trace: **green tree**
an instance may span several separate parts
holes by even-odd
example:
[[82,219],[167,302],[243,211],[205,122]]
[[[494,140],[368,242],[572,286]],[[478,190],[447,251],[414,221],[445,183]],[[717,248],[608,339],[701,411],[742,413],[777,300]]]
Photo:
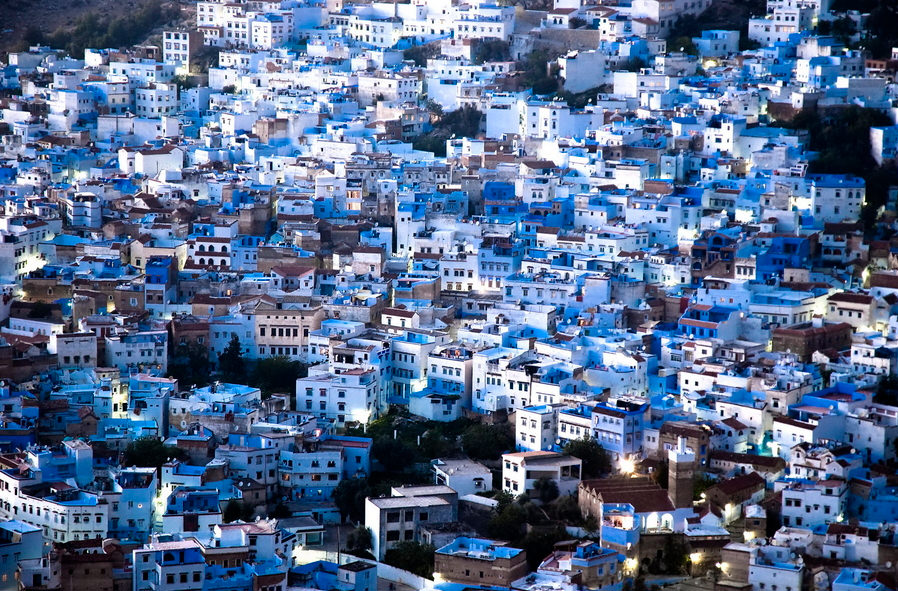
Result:
[[891,125],[891,121],[887,115],[875,109],[853,105],[828,111],[824,114],[812,109],[803,109],[785,126],[799,130],[808,130],[808,148],[817,153],[817,157],[809,163],[810,173],[848,174],[864,176],[872,172],[877,166],[871,155],[870,127]]
[[540,564],[553,550],[555,544],[570,537],[563,527],[559,526],[554,529],[547,531],[536,530],[529,533],[522,539],[515,544],[526,551],[527,557],[531,570],[536,570]]
[[558,498],[559,492],[557,484],[554,480],[546,477],[543,477],[536,480],[533,484],[533,489],[537,493],[537,497],[544,505]]
[[168,375],[178,380],[180,386],[187,387],[192,385],[203,386],[208,385],[211,369],[211,365],[208,353],[208,349],[204,346],[194,342],[177,345],[170,356],[168,366]]
[[873,398],[874,403],[892,406],[898,405],[898,377],[890,376],[883,376],[878,383]]
[[55,308],[53,304],[38,301],[30,305],[27,317],[31,319],[40,319],[51,318],[53,312]]
[[462,435],[462,447],[465,453],[473,459],[488,460],[496,460],[514,447],[514,437],[507,425],[498,425],[476,424],[467,428]]
[[555,97],[565,101],[567,105],[576,109],[582,109],[596,100],[597,96],[600,92],[606,92],[610,90],[606,84],[602,86],[595,87],[579,92],[575,93],[564,90],[557,92]]
[[359,555],[370,554],[370,551],[373,547],[373,535],[371,530],[364,525],[360,524],[347,535],[346,547],[349,552],[355,555]]
[[127,445],[124,454],[124,466],[153,467],[159,469],[168,461],[174,459],[182,460],[187,458],[187,452],[177,447],[165,445],[160,439],[152,436],[146,436],[137,439]]
[[527,512],[520,504],[512,502],[503,506],[501,510],[494,513],[487,525],[487,529],[488,535],[492,538],[503,540],[514,541],[518,540],[526,523]]
[[293,511],[283,503],[278,503],[271,512],[271,516],[277,519],[287,519],[293,516]]
[[419,451],[424,458],[442,458],[453,454],[456,450],[455,439],[447,437],[440,429],[430,429],[421,436]]
[[495,513],[498,514],[502,513],[504,510],[514,502],[514,496],[508,491],[501,490],[493,497],[497,504],[495,508]]
[[197,83],[195,79],[188,75],[180,74],[175,76],[171,79],[171,83],[175,83],[180,91],[196,87]]
[[547,509],[554,518],[565,523],[574,524],[582,522],[582,517],[578,502],[577,497],[571,494],[559,496],[550,503]]
[[473,60],[475,64],[482,64],[488,62],[493,62],[510,61],[511,57],[510,50],[510,43],[504,40],[495,38],[482,39],[477,40],[473,49]]
[[647,65],[645,61],[638,56],[634,56],[629,59],[622,67],[621,69],[631,72],[638,72]]
[[300,362],[291,360],[285,356],[274,356],[258,360],[249,380],[250,385],[260,388],[264,399],[275,393],[282,393],[295,394],[296,380],[307,375],[307,366]]
[[366,498],[370,496],[376,496],[367,478],[343,478],[334,490],[332,499],[340,512],[343,521],[349,520],[355,522],[361,522],[364,518],[364,503]]
[[238,501],[237,499],[230,499],[225,508],[222,519],[225,523],[230,523],[239,520],[247,522],[252,521],[254,513],[254,510],[252,506],[242,501]]
[[218,67],[219,60],[220,48],[212,46],[205,45],[195,52],[191,58],[190,63],[191,70],[201,74],[208,73],[210,68]]
[[283,519],[292,517],[292,513],[287,506],[280,502],[279,502],[271,512],[271,517],[278,519]]
[[891,48],[898,45],[898,2],[894,0],[835,0],[832,5],[832,11],[836,13],[843,13],[850,10],[869,15],[865,20],[866,28],[861,44],[871,55],[875,59],[889,59]]
[[385,437],[374,440],[372,447],[372,457],[381,464],[386,473],[402,472],[414,462],[416,454],[414,449],[401,440],[390,437]]
[[558,89],[558,80],[549,69],[549,64],[558,56],[542,48],[531,52],[516,64],[521,76],[522,85],[531,89],[533,93],[538,95],[549,94]]
[[235,334],[233,334],[226,348],[219,356],[219,371],[223,379],[228,382],[237,383],[246,383],[246,369],[239,337]]
[[694,478],[694,485],[693,492],[694,500],[700,500],[703,493],[704,493],[716,483],[716,481],[705,474],[696,474]]
[[408,48],[403,51],[403,59],[413,61],[416,67],[426,67],[428,59],[436,57],[440,54],[440,42],[434,42],[426,44],[413,46]]
[[240,519],[242,512],[242,507],[240,502],[235,499],[230,499],[225,508],[222,518],[224,523],[230,523]]
[[808,148],[818,155],[809,163],[809,173],[844,174],[862,177],[867,181],[866,204],[861,217],[866,229],[871,229],[879,209],[887,204],[889,187],[898,184],[898,169],[892,161],[878,167],[871,154],[870,127],[891,126],[891,119],[879,110],[853,105],[821,113],[816,110],[804,109],[784,125],[793,129],[806,130],[808,134]]
[[698,49],[693,42],[691,37],[687,36],[680,36],[669,41],[669,47],[671,51],[681,51],[689,55],[698,55]]
[[41,44],[45,42],[45,36],[43,32],[40,28],[33,25],[29,25],[25,32],[22,42],[19,48],[22,51],[27,51],[29,47]]
[[105,13],[89,12],[78,17],[71,26],[63,27],[44,37],[43,41],[52,47],[66,50],[75,57],[81,57],[86,47],[103,48],[108,47],[123,48],[143,41],[156,27],[169,21],[175,15],[175,11],[164,8],[161,0],[150,0],[141,3],[136,11],[130,13],[126,16],[115,16]]
[[384,558],[385,563],[425,578],[431,578],[433,574],[435,549],[434,545],[411,541],[403,541],[386,551]]
[[437,118],[432,124],[433,128],[425,134],[421,134],[413,140],[413,147],[417,150],[428,151],[440,156],[445,156],[445,142],[452,137],[476,137],[479,133],[483,115],[476,107],[466,105],[459,109],[440,114],[431,111],[432,119]]
[[665,537],[665,542],[663,552],[663,560],[665,568],[665,574],[681,574],[687,572],[688,562],[688,555],[686,547],[680,538],[673,535],[669,535]]
[[590,437],[586,436],[585,437],[568,442],[564,449],[564,453],[582,460],[582,478],[597,478],[602,475],[610,473],[612,468],[610,458],[607,452],[600,444]]
[[427,111],[438,118],[443,116],[444,112],[442,105],[431,99],[427,99],[424,106]]

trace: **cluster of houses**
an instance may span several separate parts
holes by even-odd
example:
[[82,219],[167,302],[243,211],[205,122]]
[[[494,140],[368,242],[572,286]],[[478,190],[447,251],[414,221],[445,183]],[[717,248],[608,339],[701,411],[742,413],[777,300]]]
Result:
[[[874,60],[855,47],[868,24],[865,13],[833,13],[827,0],[767,0],[767,14],[750,19],[746,31],[705,30],[685,47],[667,46],[682,17],[703,14],[711,0],[556,0],[546,11],[480,1],[204,0],[185,6],[185,27],[162,30],[159,45],[88,50],[78,57],[41,45],[7,55],[0,80],[0,590],[277,591],[296,589],[375,591],[379,578],[434,589],[623,590],[664,561],[672,546],[687,552],[689,572],[723,591],[884,591],[898,589],[898,242],[872,239],[860,217],[868,201],[863,177],[813,172],[808,131],[770,123],[810,110],[831,114],[852,106],[879,110],[898,124],[897,55]],[[374,560],[309,560],[343,521],[333,496],[340,483],[372,474],[372,439],[347,435],[398,409],[419,421],[511,423],[515,444],[492,466],[461,458],[433,459],[433,484],[395,487],[363,502]],[[586,524],[544,558],[487,538],[465,524],[495,512],[497,492],[538,500],[547,483],[574,499]],[[172,376],[174,360],[236,357],[248,365],[276,356],[309,368],[286,393],[217,380],[203,387]],[[378,561],[402,541],[434,545],[434,580],[408,578]],[[602,445],[611,476],[595,479],[566,447],[585,438]],[[878,165],[896,160],[898,125],[870,128],[871,157]],[[128,465],[136,445],[156,440],[180,451],[157,468]],[[477,115],[473,135],[436,134],[455,111]],[[536,59],[560,94],[538,94],[521,65]],[[822,23],[848,20],[857,32],[846,37],[818,34]],[[880,216],[898,211],[898,189],[891,188]],[[197,64],[212,50],[219,58],[208,69]]]

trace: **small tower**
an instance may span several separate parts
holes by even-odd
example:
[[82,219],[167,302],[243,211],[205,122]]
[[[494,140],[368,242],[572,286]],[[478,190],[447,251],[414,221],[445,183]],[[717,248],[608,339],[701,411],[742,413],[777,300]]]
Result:
[[678,437],[676,448],[668,451],[669,468],[668,489],[668,494],[675,508],[693,508],[694,470],[695,454],[686,448],[686,438]]

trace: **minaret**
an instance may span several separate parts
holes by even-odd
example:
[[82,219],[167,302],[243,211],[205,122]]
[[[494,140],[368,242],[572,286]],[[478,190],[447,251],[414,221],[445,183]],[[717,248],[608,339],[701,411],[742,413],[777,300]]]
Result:
[[668,489],[668,494],[675,508],[693,508],[694,470],[695,454],[686,448],[686,438],[678,437],[676,448],[668,451],[669,468]]

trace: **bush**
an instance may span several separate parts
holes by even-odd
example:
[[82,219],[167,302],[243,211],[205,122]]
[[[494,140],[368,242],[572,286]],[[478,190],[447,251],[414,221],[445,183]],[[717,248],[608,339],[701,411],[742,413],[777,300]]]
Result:
[[386,551],[384,558],[385,563],[425,578],[431,578],[433,574],[435,547],[430,544],[424,544],[412,541],[401,541],[392,548]]
[[239,520],[246,522],[252,521],[254,512],[254,510],[252,506],[246,503],[235,499],[229,500],[222,517],[223,522],[230,523]]
[[146,436],[129,443],[124,452],[124,464],[128,466],[151,467],[160,468],[171,459],[177,459],[182,460],[187,458],[187,453],[178,447],[165,445],[160,439],[150,436]]
[[482,39],[477,41],[473,51],[473,60],[475,64],[481,64],[487,62],[509,61],[511,59],[510,48],[510,44],[506,41],[499,39]]
[[361,553],[366,553],[373,548],[373,535],[371,530],[363,525],[358,525],[347,537],[347,550],[352,553],[357,555]]
[[564,452],[569,455],[581,459],[582,463],[581,474],[583,478],[596,478],[604,474],[610,473],[612,467],[610,458],[606,450],[598,443],[593,439],[589,437],[570,441],[565,445]]
[[514,436],[506,425],[493,425],[477,424],[466,429],[462,436],[462,448],[469,457],[476,460],[498,460],[502,454],[512,450],[514,446]]
[[526,510],[518,503],[511,502],[503,505],[501,503],[496,509],[502,508],[492,516],[487,525],[487,530],[489,537],[497,539],[511,541],[515,541],[519,539],[526,523]]
[[403,59],[413,61],[417,67],[425,67],[428,59],[436,57],[440,54],[440,43],[438,42],[431,43],[410,47],[403,51]]
[[554,480],[544,477],[534,481],[533,487],[540,501],[545,505],[559,497],[559,490],[557,484]]
[[400,439],[385,438],[381,438],[374,441],[372,448],[372,457],[381,464],[385,472],[391,473],[396,472],[403,472],[405,468],[413,464],[415,459],[415,450]]
[[162,0],[151,0],[143,3],[137,11],[124,16],[114,17],[108,14],[100,14],[92,12],[83,15],[77,19],[72,27],[62,28],[42,38],[33,31],[29,31],[29,42],[42,42],[55,48],[65,49],[71,55],[77,57],[83,56],[85,48],[125,48],[144,41],[153,29],[177,16],[177,12],[164,9]]
[[433,128],[430,132],[421,135],[414,139],[413,147],[418,150],[433,152],[436,156],[446,156],[446,141],[452,137],[474,137],[478,135],[483,114],[477,109],[467,104],[461,108],[438,116],[438,120],[433,124]]
[[558,79],[549,72],[548,64],[558,56],[545,50],[541,49],[535,50],[526,55],[523,60],[519,61],[516,68],[522,73],[522,84],[526,87],[531,88],[533,94],[541,95],[554,93],[558,88]]
[[389,487],[381,485],[375,486],[366,478],[343,478],[333,492],[333,500],[341,514],[342,519],[360,523],[364,518],[364,505],[366,497],[375,497],[389,492]]
[[295,393],[296,379],[307,376],[307,366],[298,361],[293,361],[284,356],[277,356],[259,359],[249,379],[249,385],[260,388],[263,398],[268,398],[275,393],[286,393],[291,394]]

